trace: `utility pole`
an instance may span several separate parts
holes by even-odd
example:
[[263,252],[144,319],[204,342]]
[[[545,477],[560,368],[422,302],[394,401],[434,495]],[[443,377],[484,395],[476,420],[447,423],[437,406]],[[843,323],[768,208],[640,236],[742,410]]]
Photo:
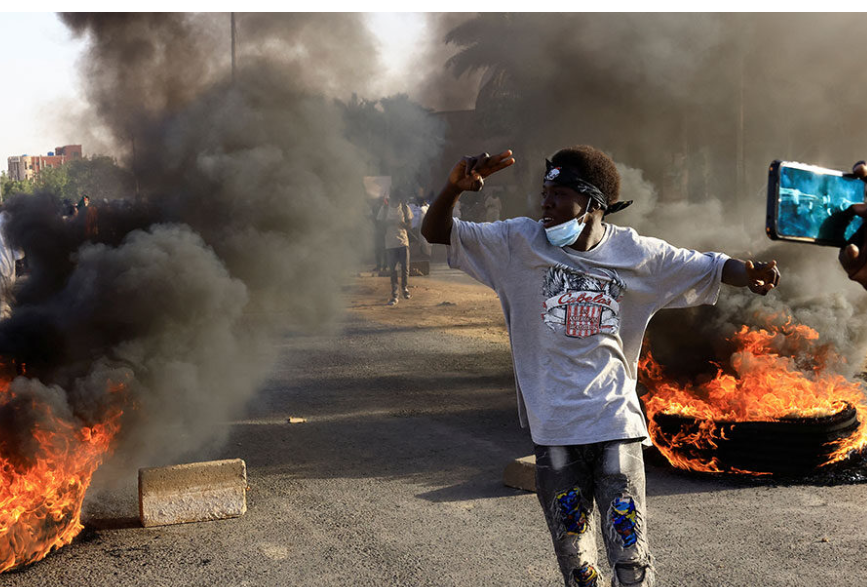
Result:
[[141,198],[140,192],[138,175],[137,170],[137,162],[136,143],[134,134],[131,135],[132,151],[132,170],[135,187],[135,199],[136,203],[139,203]]
[[235,14],[233,11],[230,15],[231,23],[231,56],[232,76],[232,80],[233,84],[235,83],[236,71],[236,27]]
[[746,67],[747,45],[752,35],[742,34],[748,30],[748,24],[742,15],[733,15],[734,30],[741,32],[740,38],[736,39],[736,71],[737,83],[736,139],[735,151],[736,165],[736,184],[735,189],[738,203],[744,202],[747,197],[746,159],[746,119],[745,115],[746,105],[745,71]]

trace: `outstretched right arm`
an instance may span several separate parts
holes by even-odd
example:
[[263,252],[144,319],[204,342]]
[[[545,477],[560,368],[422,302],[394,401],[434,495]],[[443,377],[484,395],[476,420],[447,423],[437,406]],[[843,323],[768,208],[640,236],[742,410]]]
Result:
[[447,183],[426,213],[422,226],[421,233],[429,243],[450,244],[452,224],[452,211],[461,194],[465,191],[480,191],[484,185],[484,179],[492,174],[513,164],[516,160],[511,157],[512,152],[508,150],[490,157],[486,152],[476,157],[463,157],[451,170]]

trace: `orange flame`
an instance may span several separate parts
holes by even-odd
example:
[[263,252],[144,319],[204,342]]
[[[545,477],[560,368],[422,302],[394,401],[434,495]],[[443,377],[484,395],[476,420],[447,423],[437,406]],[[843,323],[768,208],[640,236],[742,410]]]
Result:
[[[51,431],[38,426],[32,430],[32,436],[39,448],[32,463],[23,465],[0,453],[0,572],[40,560],[53,550],[68,544],[83,528],[80,519],[82,503],[93,474],[111,448],[113,440],[120,428],[121,409],[113,409],[103,422],[90,426],[77,425],[56,416],[48,405],[36,406],[51,422]],[[0,383],[0,406],[15,396],[9,389],[9,380]],[[117,386],[108,391],[118,392],[124,386]]]
[[[703,382],[677,383],[667,376],[648,350],[639,364],[639,379],[650,390],[645,402],[651,439],[670,463],[677,468],[715,473],[724,472],[760,475],[763,471],[746,471],[724,466],[711,454],[726,439],[724,423],[743,422],[782,422],[796,418],[817,418],[837,414],[851,406],[857,411],[859,426],[851,435],[828,446],[829,456],[822,466],[843,460],[867,446],[867,405],[861,384],[849,381],[831,370],[844,361],[830,345],[820,345],[818,333],[807,326],[795,324],[789,319],[786,324],[760,329],[743,326],[730,340],[736,347],[726,368],[716,364],[716,375]],[[693,419],[697,424],[674,434],[662,431],[656,420],[657,415],[675,415]]]

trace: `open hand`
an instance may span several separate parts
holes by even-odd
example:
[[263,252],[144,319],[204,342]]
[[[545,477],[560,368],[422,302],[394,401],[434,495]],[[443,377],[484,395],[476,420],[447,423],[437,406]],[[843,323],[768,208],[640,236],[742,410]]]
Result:
[[515,162],[510,149],[499,154],[491,156],[487,152],[474,157],[464,157],[454,166],[449,175],[449,183],[461,191],[479,191],[483,188],[485,179],[492,174],[511,165]]
[[767,263],[760,262],[756,263],[749,260],[745,262],[745,268],[748,281],[747,286],[752,292],[761,295],[765,295],[779,283],[780,273],[775,260]]

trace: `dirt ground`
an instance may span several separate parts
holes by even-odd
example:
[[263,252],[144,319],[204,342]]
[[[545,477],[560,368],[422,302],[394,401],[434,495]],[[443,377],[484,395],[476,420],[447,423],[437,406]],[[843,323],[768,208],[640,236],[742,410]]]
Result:
[[359,272],[347,300],[347,308],[366,319],[397,327],[426,329],[435,328],[460,336],[464,336],[502,344],[508,347],[508,336],[498,296],[495,292],[466,275],[448,270],[444,265],[433,265],[431,275],[410,277],[409,288],[412,296],[410,300],[402,300],[395,306],[388,306],[387,302],[390,297],[390,279],[371,272]]

